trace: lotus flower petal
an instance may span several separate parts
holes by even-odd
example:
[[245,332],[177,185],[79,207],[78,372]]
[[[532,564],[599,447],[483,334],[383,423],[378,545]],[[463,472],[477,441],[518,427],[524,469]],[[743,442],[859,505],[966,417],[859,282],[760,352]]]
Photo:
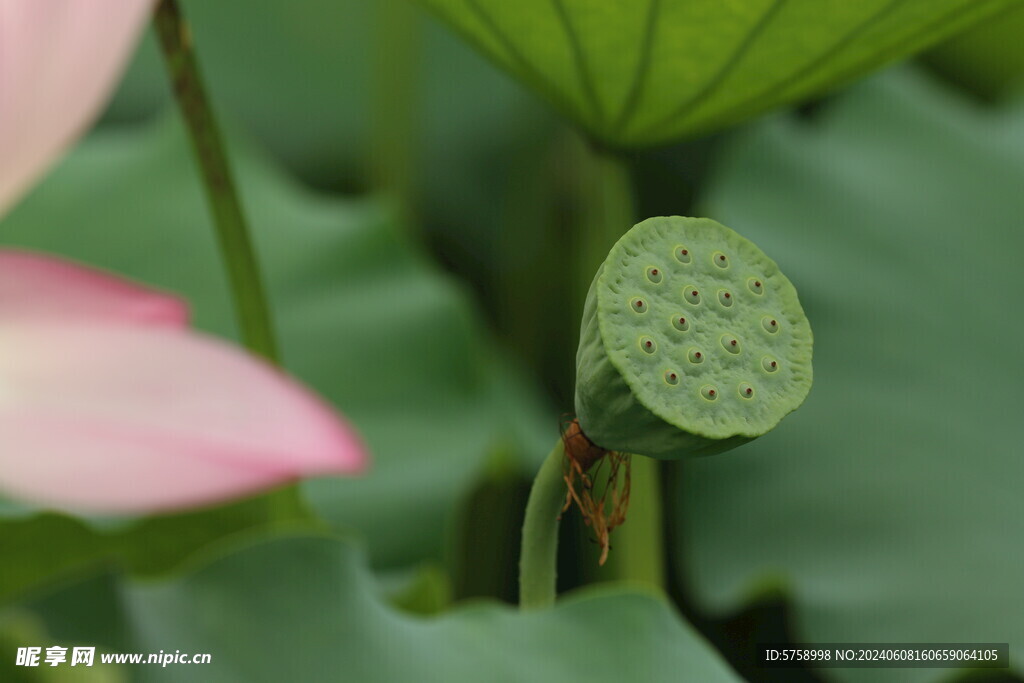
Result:
[[0,151],[0,217],[32,185],[97,116],[117,82],[146,24],[153,6],[153,0],[0,0]]
[[0,323],[37,319],[62,321],[143,323],[185,327],[188,320],[187,306],[179,298],[161,293],[100,272],[40,254],[10,249],[0,250]]
[[213,503],[316,474],[355,473],[364,468],[366,455],[357,437],[325,403],[275,369],[225,343],[183,328],[183,308],[167,295],[153,293],[110,276],[37,255],[0,251],[0,490],[15,497],[72,509],[105,512],[151,512]]

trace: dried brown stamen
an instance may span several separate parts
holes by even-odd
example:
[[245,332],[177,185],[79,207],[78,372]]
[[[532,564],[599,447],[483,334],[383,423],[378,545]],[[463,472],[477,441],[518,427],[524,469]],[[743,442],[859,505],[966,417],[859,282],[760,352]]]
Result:
[[[593,443],[582,430],[578,421],[574,419],[564,430],[562,436],[566,454],[564,476],[567,487],[567,493],[563,513],[575,502],[586,524],[593,529],[597,542],[601,547],[600,566],[606,562],[610,548],[610,535],[613,530],[625,522],[629,503],[631,477],[630,455],[606,450]],[[595,497],[595,482],[602,484],[600,497]]]

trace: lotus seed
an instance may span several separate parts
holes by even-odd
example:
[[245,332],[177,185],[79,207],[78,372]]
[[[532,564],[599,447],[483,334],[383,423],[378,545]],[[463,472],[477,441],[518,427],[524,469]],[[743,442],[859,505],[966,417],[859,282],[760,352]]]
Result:
[[765,330],[770,333],[775,334],[779,329],[779,325],[777,320],[769,316],[765,316],[762,320],[762,324]]
[[776,360],[766,355],[762,360],[762,366],[765,371],[771,373],[775,373],[778,369],[778,364]]
[[703,397],[708,400],[713,401],[717,399],[717,391],[714,386],[708,385],[704,385],[700,390]]
[[739,384],[738,391],[741,398],[747,399],[751,399],[754,395],[754,391],[753,387],[749,384],[744,382]]
[[688,285],[684,290],[684,298],[690,303],[697,306],[700,302],[700,297],[699,290],[692,285]]
[[761,281],[755,278],[749,278],[748,281],[748,286],[751,292],[755,294],[759,295],[763,294],[764,289]]
[[645,353],[652,354],[655,352],[657,347],[655,341],[648,337],[641,337],[640,342],[640,347]]
[[680,331],[687,331],[689,328],[689,323],[686,317],[682,316],[674,316],[672,322],[673,326]]
[[666,371],[664,377],[667,384],[674,386],[678,384],[679,380],[677,373],[670,371]]
[[662,272],[658,268],[652,267],[647,269],[647,277],[649,281],[656,284],[661,282],[663,278]]
[[718,294],[719,298],[720,304],[725,307],[731,307],[733,303],[733,299],[731,293],[725,290],[719,290]]
[[691,363],[698,364],[703,362],[703,356],[702,352],[696,349],[691,348],[688,352],[688,358]]
[[731,335],[726,334],[721,337],[721,344],[730,354],[740,354],[741,348],[738,339]]
[[677,246],[674,253],[677,260],[681,263],[687,264],[691,262],[691,258],[689,250],[683,246]]
[[713,263],[720,268],[724,269],[728,267],[729,263],[726,255],[720,252],[715,252],[713,255]]
[[647,309],[647,305],[644,300],[639,298],[634,298],[631,302],[630,306],[632,310],[638,313],[645,313]]

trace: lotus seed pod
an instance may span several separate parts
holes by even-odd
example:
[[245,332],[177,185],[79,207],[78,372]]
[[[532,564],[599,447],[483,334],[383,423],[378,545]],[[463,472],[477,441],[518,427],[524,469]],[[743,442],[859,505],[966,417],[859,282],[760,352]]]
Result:
[[655,217],[637,224],[618,241],[598,271],[587,296],[578,351],[575,405],[581,428],[594,443],[606,449],[666,459],[722,452],[766,433],[803,402],[812,384],[812,332],[793,285],[758,247],[729,228],[707,218]]

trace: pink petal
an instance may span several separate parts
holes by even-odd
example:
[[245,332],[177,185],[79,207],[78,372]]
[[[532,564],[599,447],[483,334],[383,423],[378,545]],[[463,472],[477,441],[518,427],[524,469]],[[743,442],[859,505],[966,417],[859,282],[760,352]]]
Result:
[[16,497],[66,508],[106,512],[148,512],[201,505],[247,494],[308,475],[357,472],[365,466],[366,456],[357,438],[326,405],[277,371],[223,343],[179,329],[119,324],[51,323],[6,324],[0,316],[0,489]]
[[33,320],[67,322],[77,321],[143,323],[184,327],[188,319],[187,306],[180,299],[135,285],[126,280],[49,256],[8,249],[0,249],[0,322],[9,323]]
[[0,0],[0,151],[0,217],[47,169],[96,117],[116,84],[145,26],[154,3],[149,0]]

